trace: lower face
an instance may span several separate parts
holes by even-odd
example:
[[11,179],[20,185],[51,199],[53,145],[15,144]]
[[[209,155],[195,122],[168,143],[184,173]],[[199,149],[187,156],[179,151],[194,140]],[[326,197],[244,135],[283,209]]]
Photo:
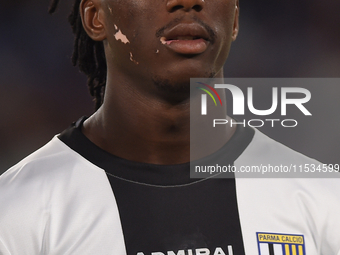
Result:
[[[102,8],[104,9],[107,34],[107,39],[104,44],[109,68],[125,74],[131,79],[138,81],[152,81],[156,86],[145,89],[172,92],[188,91],[190,78],[205,77],[214,77],[221,72],[223,65],[227,58],[232,40],[232,36],[235,14],[235,0],[196,0],[203,3],[203,8],[198,11],[194,9],[187,11],[178,8],[171,11],[167,10],[167,3],[172,0],[102,0]],[[181,35],[176,37],[176,32],[166,38],[170,30],[177,26],[181,27],[182,23],[188,32],[187,36]],[[194,37],[190,35],[191,24],[194,30],[204,30],[208,38]],[[189,0],[178,0],[184,2]]]

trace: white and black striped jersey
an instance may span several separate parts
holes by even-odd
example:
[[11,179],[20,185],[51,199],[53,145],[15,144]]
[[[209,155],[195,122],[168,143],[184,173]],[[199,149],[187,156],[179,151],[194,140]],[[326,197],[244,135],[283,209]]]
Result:
[[[83,118],[40,149],[29,156],[7,171],[0,178],[0,255],[35,255],[39,254],[60,255],[76,254],[83,255],[248,255],[340,255],[340,187],[339,179],[249,178],[225,178],[190,179],[189,164],[173,165],[155,165],[128,161],[105,152],[88,140],[81,132]],[[316,162],[274,141],[256,130],[239,127],[233,137],[216,155],[224,155],[224,160],[236,166],[260,162],[264,163],[286,160],[294,164],[316,163]]]

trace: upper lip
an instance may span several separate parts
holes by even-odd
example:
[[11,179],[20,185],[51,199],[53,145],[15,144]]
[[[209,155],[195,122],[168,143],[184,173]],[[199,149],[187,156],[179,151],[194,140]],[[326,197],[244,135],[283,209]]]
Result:
[[191,37],[194,39],[203,39],[208,41],[211,39],[208,32],[204,27],[197,23],[180,23],[170,28],[165,30],[163,36],[167,41],[170,40],[177,40],[182,37]]

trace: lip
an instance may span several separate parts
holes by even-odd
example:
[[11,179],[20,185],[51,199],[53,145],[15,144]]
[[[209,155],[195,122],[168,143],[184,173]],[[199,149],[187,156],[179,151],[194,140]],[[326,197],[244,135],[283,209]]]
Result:
[[207,31],[204,27],[197,23],[180,23],[169,29],[164,31],[164,33],[160,40],[163,45],[169,49],[177,53],[182,54],[190,55],[201,54],[207,50],[210,39],[209,33]]

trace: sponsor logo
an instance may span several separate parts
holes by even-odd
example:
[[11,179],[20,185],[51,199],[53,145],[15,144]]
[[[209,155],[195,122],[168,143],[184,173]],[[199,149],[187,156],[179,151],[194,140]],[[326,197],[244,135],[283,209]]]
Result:
[[190,249],[186,250],[178,250],[177,252],[173,251],[161,252],[151,252],[151,254],[143,253],[144,252],[139,252],[135,255],[234,255],[233,252],[232,245],[228,245],[227,250],[224,250],[220,247],[215,248],[215,250],[211,250],[207,248]]
[[304,236],[302,235],[284,234],[256,232],[259,252],[260,255],[305,255],[305,249]]

